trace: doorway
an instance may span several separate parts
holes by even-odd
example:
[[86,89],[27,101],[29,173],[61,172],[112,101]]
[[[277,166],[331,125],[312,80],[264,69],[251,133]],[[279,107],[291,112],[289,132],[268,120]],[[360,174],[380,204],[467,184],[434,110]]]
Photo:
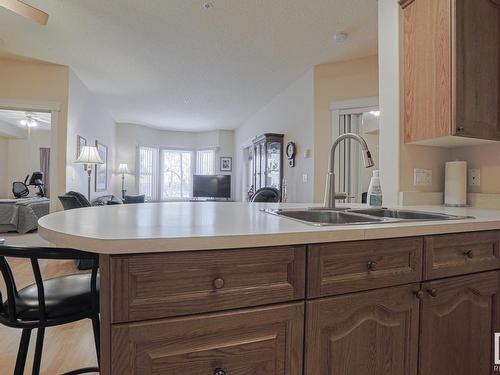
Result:
[[353,100],[337,102],[332,103],[331,107],[332,115],[332,142],[339,136],[346,133],[354,133],[359,135],[365,139],[371,152],[374,163],[374,167],[369,169],[364,168],[358,143],[351,140],[347,140],[341,143],[337,148],[335,158],[335,182],[338,192],[347,192],[348,198],[343,202],[348,203],[366,203],[366,196],[373,170],[379,170],[379,130],[380,126],[379,121],[380,115],[378,103],[378,97],[372,97]]

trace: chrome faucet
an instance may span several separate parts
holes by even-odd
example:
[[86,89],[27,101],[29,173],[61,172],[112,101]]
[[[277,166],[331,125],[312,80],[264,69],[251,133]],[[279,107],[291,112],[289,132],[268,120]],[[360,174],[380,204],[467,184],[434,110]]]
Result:
[[339,136],[334,142],[331,148],[329,161],[328,172],[326,179],[326,184],[324,202],[324,208],[335,208],[335,199],[338,197],[347,197],[346,193],[337,194],[335,191],[335,175],[334,171],[335,161],[335,152],[337,147],[343,140],[350,139],[356,140],[360,144],[365,168],[369,168],[375,166],[366,142],[362,137],[354,133],[346,133]]

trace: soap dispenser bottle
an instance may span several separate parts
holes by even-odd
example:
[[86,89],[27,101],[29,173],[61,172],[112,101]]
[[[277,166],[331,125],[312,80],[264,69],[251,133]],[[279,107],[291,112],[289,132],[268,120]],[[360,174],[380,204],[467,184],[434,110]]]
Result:
[[374,170],[371,178],[367,195],[367,202],[369,206],[376,207],[382,207],[382,191],[381,187],[379,174],[379,170]]

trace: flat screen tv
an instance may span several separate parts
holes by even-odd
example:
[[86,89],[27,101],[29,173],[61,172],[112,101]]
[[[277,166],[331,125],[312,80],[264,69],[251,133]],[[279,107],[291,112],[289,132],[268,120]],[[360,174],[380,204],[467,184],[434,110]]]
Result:
[[224,198],[229,199],[231,196],[231,175],[193,175],[193,197],[198,198]]

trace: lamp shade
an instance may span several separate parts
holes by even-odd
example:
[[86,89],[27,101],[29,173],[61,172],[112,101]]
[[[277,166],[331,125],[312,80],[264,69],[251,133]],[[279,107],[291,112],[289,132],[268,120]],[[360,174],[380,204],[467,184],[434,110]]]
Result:
[[128,164],[124,163],[120,163],[118,169],[118,173],[129,173]]
[[105,164],[99,155],[97,148],[94,146],[83,146],[82,148],[79,156],[75,163],[80,164]]

